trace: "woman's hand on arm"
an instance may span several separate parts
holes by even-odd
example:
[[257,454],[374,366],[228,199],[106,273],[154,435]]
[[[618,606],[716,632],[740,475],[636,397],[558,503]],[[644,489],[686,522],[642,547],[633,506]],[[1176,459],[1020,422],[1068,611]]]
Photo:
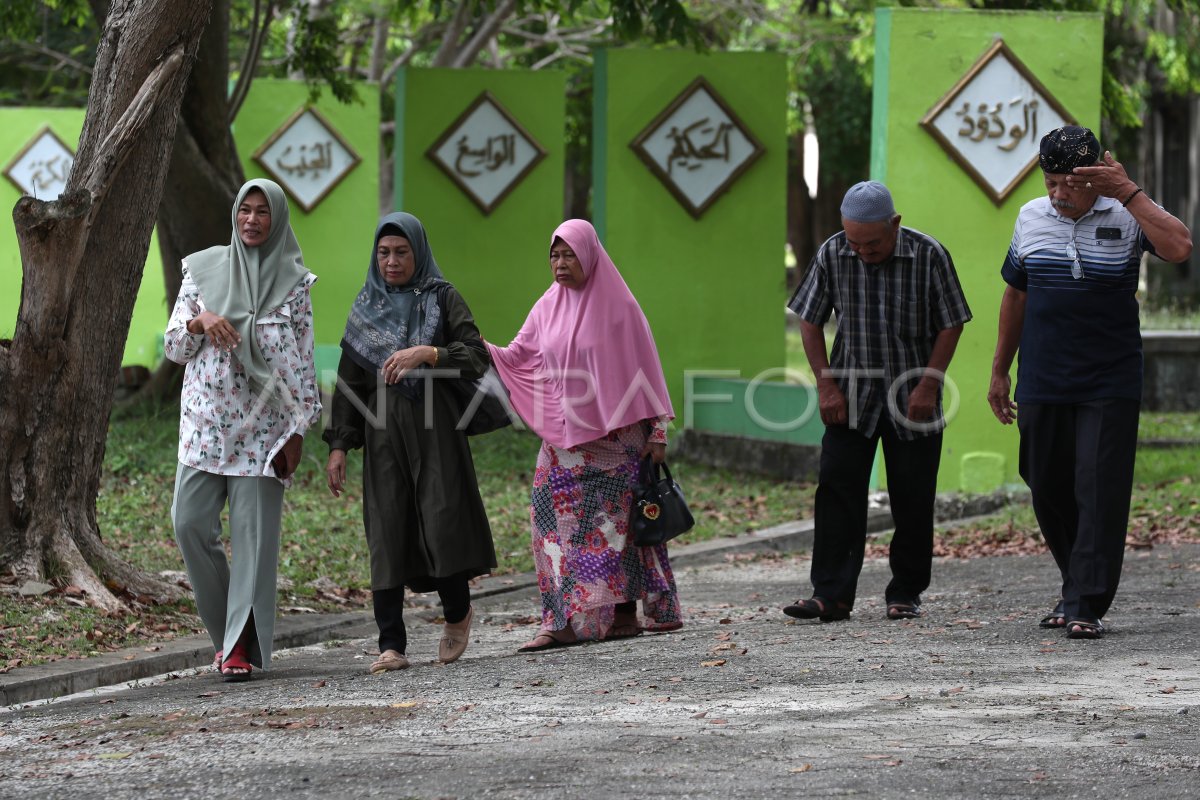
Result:
[[436,347],[424,345],[419,345],[394,352],[384,363],[381,371],[386,383],[390,385],[398,383],[410,370],[417,368],[423,364],[436,365],[438,358],[438,351]]
[[236,329],[229,323],[227,319],[208,310],[204,310],[186,324],[186,328],[192,335],[203,334],[217,347],[224,350],[232,350],[240,343],[241,338]]
[[344,450],[338,449],[331,449],[326,465],[328,487],[335,498],[340,496],[344,488],[346,477],[346,454]]

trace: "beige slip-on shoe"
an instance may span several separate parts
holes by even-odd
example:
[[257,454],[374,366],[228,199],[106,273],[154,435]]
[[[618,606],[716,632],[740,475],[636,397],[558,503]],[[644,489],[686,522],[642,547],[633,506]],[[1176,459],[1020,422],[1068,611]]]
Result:
[[379,674],[384,672],[408,668],[410,664],[405,655],[395,650],[389,649],[382,652],[377,660],[370,665],[370,674]]
[[459,622],[454,624],[446,623],[443,630],[443,635],[439,643],[439,651],[438,660],[444,664],[450,663],[458,659],[463,653],[468,645],[474,610],[472,605],[468,610],[466,617]]

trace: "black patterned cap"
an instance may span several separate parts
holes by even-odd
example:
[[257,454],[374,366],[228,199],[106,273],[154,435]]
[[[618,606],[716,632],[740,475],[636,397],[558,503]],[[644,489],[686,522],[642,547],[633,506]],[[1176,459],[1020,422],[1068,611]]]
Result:
[[1043,172],[1054,174],[1069,174],[1076,167],[1095,165],[1098,161],[1101,153],[1099,142],[1091,130],[1080,126],[1070,125],[1051,130],[1040,141],[1040,165]]

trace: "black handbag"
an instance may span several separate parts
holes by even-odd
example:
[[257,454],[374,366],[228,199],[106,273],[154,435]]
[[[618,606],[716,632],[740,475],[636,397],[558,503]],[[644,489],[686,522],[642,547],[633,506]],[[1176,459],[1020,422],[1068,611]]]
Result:
[[[494,367],[489,367],[482,377],[474,380],[457,377],[448,377],[448,384],[459,402],[459,411],[456,429],[465,431],[468,436],[472,436],[489,433],[517,422],[517,427],[523,428],[508,399],[507,392]],[[444,284],[438,288],[438,303],[445,309],[445,293],[448,285]],[[444,332],[445,318],[443,313],[442,324]]]
[[669,469],[665,463],[655,464],[650,456],[646,456],[639,466],[638,480],[634,487],[630,513],[629,528],[636,546],[656,546],[692,529],[694,525],[694,518],[687,505],[681,487],[672,477]]
[[493,366],[489,368],[481,378],[474,380],[459,378],[449,378],[449,384],[459,400],[459,418],[456,429],[465,431],[468,436],[472,436],[489,433],[512,424],[514,420],[510,408],[506,391]]

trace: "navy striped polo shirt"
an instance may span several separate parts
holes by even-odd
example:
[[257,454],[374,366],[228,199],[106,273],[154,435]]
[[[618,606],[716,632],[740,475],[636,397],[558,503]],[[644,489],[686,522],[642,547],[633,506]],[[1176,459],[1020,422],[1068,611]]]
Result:
[[1022,206],[1001,274],[1006,283],[1028,294],[1020,344],[1015,399],[1019,403],[1072,403],[1105,398],[1141,399],[1142,390],[1142,352],[1137,291],[1141,253],[1155,251],[1132,215],[1113,198],[1099,197],[1091,210],[1077,221],[1059,214],[1044,195]]

